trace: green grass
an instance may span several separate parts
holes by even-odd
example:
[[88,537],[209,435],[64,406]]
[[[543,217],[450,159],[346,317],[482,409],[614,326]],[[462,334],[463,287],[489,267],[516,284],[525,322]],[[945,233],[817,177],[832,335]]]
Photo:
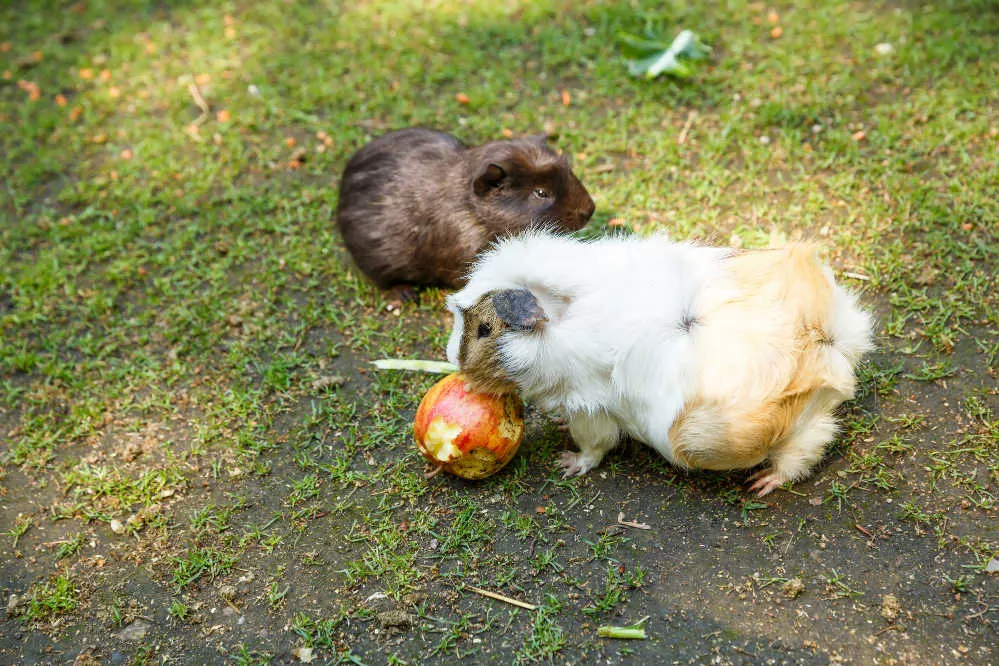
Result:
[[80,596],[75,582],[66,575],[56,575],[51,580],[38,584],[32,588],[24,615],[27,620],[34,622],[49,622],[58,616],[70,613],[78,608],[80,601]]
[[[32,623],[56,634],[63,616],[96,617],[102,605],[139,600],[148,615],[174,620],[133,662],[197,658],[262,664],[296,640],[332,663],[422,663],[461,655],[510,663],[627,659],[631,655],[595,641],[595,622],[624,615],[666,617],[667,598],[693,615],[671,627],[679,645],[700,644],[702,635],[761,635],[747,582],[764,569],[776,582],[800,575],[810,590],[824,590],[816,618],[846,599],[873,603],[885,583],[859,569],[871,557],[900,558],[932,594],[985,599],[986,565],[999,551],[994,528],[999,485],[999,300],[999,122],[995,41],[999,14],[988,0],[781,4],[582,1],[293,3],[236,1],[214,4],[92,1],[80,4],[12,3],[0,13],[0,341],[0,533],[6,537],[11,592],[32,600]],[[369,359],[387,357],[441,359],[450,322],[437,289],[397,311],[349,265],[333,223],[339,173],[348,157],[373,135],[408,124],[442,127],[471,143],[547,129],[598,203],[586,234],[670,232],[673,236],[752,248],[803,236],[821,241],[835,272],[877,313],[879,350],[859,367],[859,394],[842,412],[842,432],[816,476],[758,503],[745,493],[742,474],[685,474],[637,446],[624,447],[584,480],[561,480],[550,464],[568,440],[542,417],[533,417],[520,454],[500,475],[477,484],[423,476],[423,461],[411,443],[411,413],[434,376],[370,370]],[[616,43],[618,32],[639,34],[648,26],[669,37],[690,27],[714,48],[688,81],[629,79]],[[832,624],[855,634],[813,637],[826,654],[848,643],[856,662],[933,643],[954,626],[913,619],[910,642],[878,649],[860,640],[868,619],[859,611]],[[373,598],[422,618],[397,645],[371,638],[379,609]],[[808,630],[786,630],[778,608],[764,647],[728,643],[778,661],[798,658],[766,651],[772,637],[791,646]],[[247,622],[206,642],[197,632],[218,622],[211,608],[237,610]],[[529,612],[477,597],[466,586],[484,587],[540,606]],[[963,605],[971,644],[994,611]],[[619,510],[652,526],[648,531],[612,527]],[[95,644],[107,627],[86,620],[78,629]],[[661,642],[627,647],[648,661]],[[246,586],[237,598],[220,600],[220,585]],[[820,550],[832,559],[815,570],[809,553]],[[676,660],[707,660],[693,651]]]

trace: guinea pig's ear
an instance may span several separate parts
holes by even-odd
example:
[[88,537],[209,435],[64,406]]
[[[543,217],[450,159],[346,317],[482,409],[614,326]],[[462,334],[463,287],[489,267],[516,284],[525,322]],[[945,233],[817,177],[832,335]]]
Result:
[[528,136],[527,139],[542,147],[546,147],[547,145],[548,136],[546,132],[542,132],[540,133]]
[[500,321],[512,329],[523,331],[535,330],[540,324],[549,320],[549,318],[532,292],[526,289],[509,289],[495,292],[492,297],[493,306]]
[[473,190],[477,196],[483,196],[492,190],[500,186],[507,177],[506,170],[498,164],[490,162],[476,178],[473,184]]

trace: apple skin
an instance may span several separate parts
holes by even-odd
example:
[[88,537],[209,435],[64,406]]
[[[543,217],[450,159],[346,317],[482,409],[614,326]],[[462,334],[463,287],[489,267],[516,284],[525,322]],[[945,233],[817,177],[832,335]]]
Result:
[[414,422],[414,434],[419,450],[431,463],[454,475],[471,480],[483,479],[497,472],[510,461],[519,447],[524,431],[524,404],[514,392],[500,396],[467,391],[465,377],[460,372],[448,375],[436,383],[424,396],[417,410]]

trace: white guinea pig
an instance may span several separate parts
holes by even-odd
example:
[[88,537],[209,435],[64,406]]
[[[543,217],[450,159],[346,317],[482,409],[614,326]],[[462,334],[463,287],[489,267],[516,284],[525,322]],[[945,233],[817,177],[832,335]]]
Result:
[[752,468],[767,460],[769,466],[750,478],[760,496],[807,475],[837,431],[832,411],[854,393],[854,366],[872,346],[872,321],[849,292],[836,285],[811,244],[793,244],[778,249],[739,251],[671,242],[663,236],[607,238],[588,242],[537,230],[498,242],[476,262],[466,286],[447,299],[455,321],[447,347],[448,360],[459,365],[474,390],[496,393],[514,390],[543,409],[564,413],[580,453],[565,452],[559,463],[567,476],[589,472],[625,434],[652,446],[671,462],[682,467],[718,470]]

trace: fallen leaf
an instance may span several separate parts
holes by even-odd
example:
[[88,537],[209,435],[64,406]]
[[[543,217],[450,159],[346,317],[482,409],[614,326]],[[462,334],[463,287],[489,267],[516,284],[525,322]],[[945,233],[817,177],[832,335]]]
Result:
[[285,138],[285,144],[289,147],[294,147],[296,144],[296,139],[290,136]]
[[207,85],[211,80],[211,75],[204,73],[198,74],[195,78],[195,83],[200,86]]
[[775,11],[771,10],[767,16],[767,20],[772,24],[777,24],[779,21],[779,14]]
[[112,75],[110,69],[104,69],[100,72],[99,79],[102,82],[106,82],[110,81]]
[[771,38],[776,39],[780,38],[784,32],[780,26],[776,26],[770,30],[770,34]]
[[84,80],[88,80],[92,79],[94,75],[92,69],[88,68],[83,68],[78,71],[78,76]]
[[799,578],[792,578],[784,583],[782,587],[782,592],[784,596],[791,599],[795,599],[804,591],[805,587],[803,581]]
[[571,93],[566,89],[561,90],[561,100],[563,105],[567,107],[571,105]]
[[967,231],[971,231],[974,227],[974,223],[968,222],[966,222],[961,224],[961,226],[962,230]]
[[36,51],[29,55],[15,60],[15,65],[21,69],[27,69],[33,67],[38,64],[43,60],[44,54],[40,51]]
[[77,121],[80,117],[82,113],[82,107],[76,106],[70,110],[69,114],[69,121],[73,122]]
[[134,154],[131,149],[123,149],[120,154],[121,159],[125,160],[129,160],[133,158]]
[[544,514],[547,512],[547,508],[543,506],[539,506],[534,510],[539,514]]
[[881,613],[882,617],[889,621],[894,621],[898,616],[901,610],[901,605],[897,597],[892,594],[887,594],[882,596],[882,604]]
[[859,130],[852,135],[852,139],[859,142],[866,138],[866,134],[863,130]]
[[468,95],[464,93],[457,93],[455,97],[458,102],[462,104],[470,104],[470,99]]

